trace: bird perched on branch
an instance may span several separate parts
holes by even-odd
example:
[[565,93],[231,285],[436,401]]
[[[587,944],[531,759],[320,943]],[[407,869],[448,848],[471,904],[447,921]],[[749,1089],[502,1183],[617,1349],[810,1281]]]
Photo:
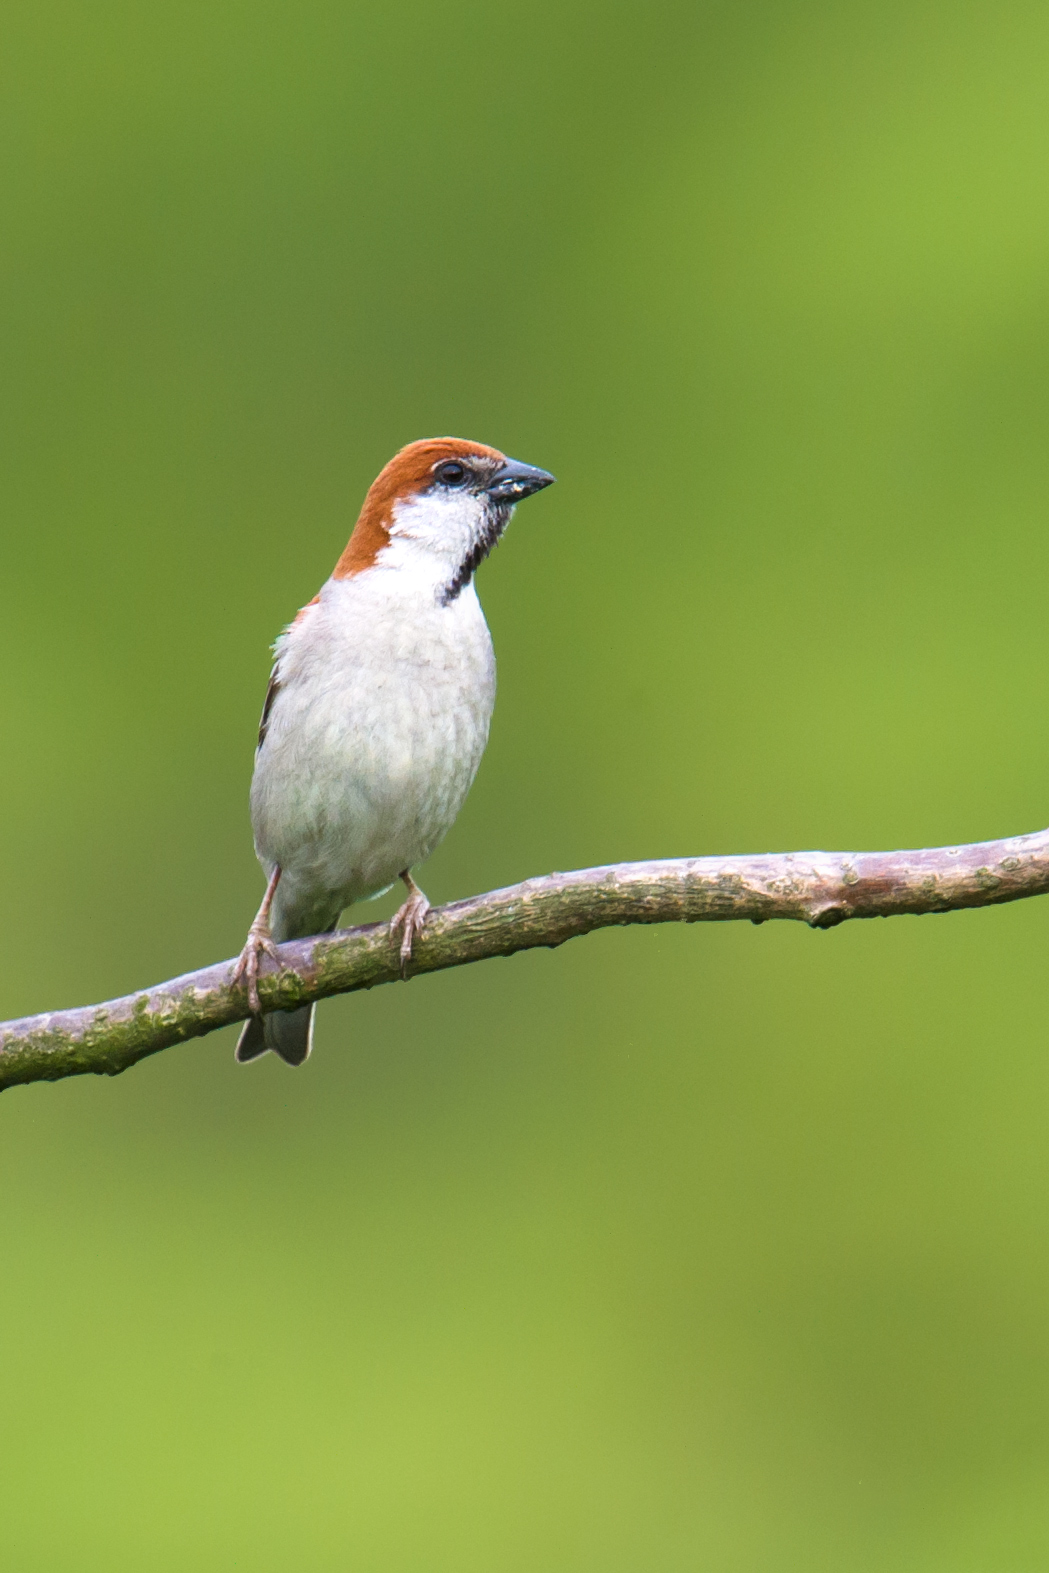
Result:
[[391,459],[372,485],[346,549],[320,592],[280,635],[262,715],[251,790],[251,812],[256,852],[269,883],[233,974],[246,984],[252,1015],[241,1033],[235,1057],[245,1063],[271,1049],[289,1064],[300,1065],[311,1051],[314,1006],[260,1015],[258,970],[264,955],[276,960],[274,943],[333,930],[344,908],[404,880],[408,897],[390,924],[404,975],[430,904],[411,878],[411,868],[427,859],[451,827],[469,790],[486,744],[496,690],[492,641],[473,585],[473,573],[499,540],[518,501],[549,485],[555,477],[479,443],[441,437],[412,443]]

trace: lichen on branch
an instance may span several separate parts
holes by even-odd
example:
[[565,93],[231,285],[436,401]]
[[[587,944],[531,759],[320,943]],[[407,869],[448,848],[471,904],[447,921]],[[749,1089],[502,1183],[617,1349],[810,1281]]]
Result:
[[[608,926],[671,922],[792,919],[827,929],[849,919],[941,912],[986,906],[1049,893],[1049,834],[1049,830],[999,841],[909,851],[845,853],[822,852],[689,858],[619,864],[544,876],[432,910],[413,951],[412,976],[539,947],[556,947],[567,940]],[[244,985],[232,985],[232,959],[109,1002],[0,1023],[0,1088],[88,1073],[114,1075],[160,1050],[243,1019],[249,1014]],[[294,1008],[314,1000],[400,980],[399,942],[386,923],[374,923],[279,946],[280,969],[267,965],[258,985],[265,1009]]]

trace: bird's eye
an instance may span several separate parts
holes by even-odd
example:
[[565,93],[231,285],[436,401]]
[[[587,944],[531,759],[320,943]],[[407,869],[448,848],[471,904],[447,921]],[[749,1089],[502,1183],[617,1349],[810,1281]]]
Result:
[[439,465],[435,472],[436,478],[441,485],[452,488],[462,486],[467,478],[467,470],[464,465],[456,461],[448,461]]

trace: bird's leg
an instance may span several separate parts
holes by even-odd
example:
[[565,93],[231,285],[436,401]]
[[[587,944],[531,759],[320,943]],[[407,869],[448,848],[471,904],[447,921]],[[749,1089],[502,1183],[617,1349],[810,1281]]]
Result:
[[272,939],[269,914],[282,870],[277,866],[270,877],[264,897],[257,914],[249,929],[246,942],[232,972],[231,983],[234,987],[243,980],[247,983],[248,1001],[252,1014],[256,1016],[262,1015],[258,991],[258,982],[260,959],[264,953],[279,965],[279,958]]
[[407,970],[411,957],[414,940],[422,931],[430,906],[429,900],[412,879],[409,870],[404,870],[399,876],[407,888],[409,896],[391,920],[390,927],[392,936],[396,936],[398,929],[403,929],[403,935],[400,948],[400,967],[402,978],[407,978]]

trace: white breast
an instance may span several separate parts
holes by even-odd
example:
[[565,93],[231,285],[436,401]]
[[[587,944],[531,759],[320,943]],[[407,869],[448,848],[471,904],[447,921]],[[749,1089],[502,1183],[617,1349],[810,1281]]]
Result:
[[452,825],[476,773],[487,739],[495,692],[495,665],[490,636],[472,583],[448,606],[437,604],[431,584],[419,584],[393,562],[324,586],[319,599],[280,640],[276,670],[279,686],[256,762],[251,801],[256,848],[263,865],[282,867],[273,931],[280,937],[316,932],[334,922],[342,908],[393,883],[400,871],[425,861]]

